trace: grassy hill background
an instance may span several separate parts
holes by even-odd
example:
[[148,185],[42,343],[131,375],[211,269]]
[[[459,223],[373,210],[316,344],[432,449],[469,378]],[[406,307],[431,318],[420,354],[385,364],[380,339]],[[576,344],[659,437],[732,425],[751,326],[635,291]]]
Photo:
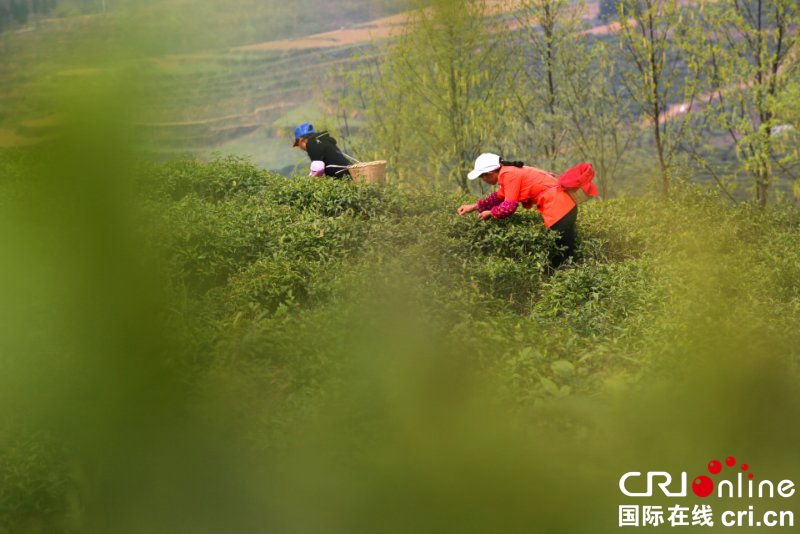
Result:
[[[57,120],[53,115],[65,86],[91,85],[126,75],[126,91],[135,91],[131,120],[146,148],[166,158],[190,153],[206,158],[215,152],[247,156],[258,165],[288,174],[306,165],[305,156],[289,146],[292,129],[300,122],[311,119],[321,126],[337,127],[334,111],[324,108],[325,93],[335,90],[342,80],[335,80],[331,74],[353,70],[358,62],[385,53],[384,41],[370,42],[371,33],[381,37],[400,28],[397,18],[382,18],[410,7],[400,2],[351,1],[319,4],[312,2],[285,4],[245,0],[227,8],[215,2],[113,2],[103,14],[98,5],[81,4],[62,17],[33,19],[28,26],[1,33],[3,74],[0,78],[0,147],[25,146],[46,137]],[[591,39],[606,40],[607,21],[599,17],[598,1],[589,1],[583,14],[585,26],[591,30]],[[491,3],[497,27],[518,27],[513,10],[500,3]],[[366,32],[356,36],[345,33],[355,30]],[[306,37],[318,35],[316,43]]]
[[[71,91],[91,93],[93,87],[117,83],[127,95],[113,112],[126,117],[125,124],[139,146],[164,159],[189,154],[207,158],[216,153],[244,155],[260,166],[288,175],[302,171],[307,164],[305,155],[289,146],[293,127],[300,122],[312,119],[319,127],[339,128],[342,110],[325,108],[325,93],[336,91],[343,82],[331,73],[352,71],[360,61],[385,55],[385,40],[369,43],[370,31],[382,36],[400,28],[398,18],[384,18],[410,7],[399,2],[356,0],[318,4],[313,2],[284,4],[246,0],[227,7],[215,2],[108,2],[104,13],[99,2],[62,2],[60,10],[30,20],[28,25],[0,32],[0,149],[29,146],[51,135]],[[753,178],[735,168],[736,154],[727,132],[719,130],[709,138],[704,156],[710,163],[709,168],[677,169],[680,177],[715,185],[722,183],[738,199],[746,198]],[[618,191],[641,189],[655,140],[647,130],[629,143],[620,166],[611,177]],[[598,2],[589,1],[581,16],[592,47],[604,43],[616,48]],[[777,198],[793,198],[794,165],[775,164]],[[500,27],[519,28],[518,13],[503,4],[491,3],[490,19]],[[362,110],[353,109],[347,134],[358,133]],[[350,135],[344,138],[346,151],[358,152],[360,140]],[[350,31],[366,32],[354,38]]]
[[363,23],[400,10],[400,3],[365,1],[329,3],[297,2],[290,4],[270,2],[238,2],[234,9],[216,2],[113,2],[105,15],[94,11],[84,15],[34,20],[26,27],[0,33],[0,147],[25,146],[46,137],[54,124],[54,103],[66,84],[94,83],[124,71],[140,99],[133,122],[141,128],[140,135],[148,141],[146,147],[168,158],[176,153],[192,153],[206,156],[215,151],[246,155],[265,167],[287,170],[304,158],[290,150],[291,132],[296,123],[323,116],[323,89],[331,71],[348,63],[359,44],[334,47],[275,50],[247,50],[239,47],[344,29],[366,27]]

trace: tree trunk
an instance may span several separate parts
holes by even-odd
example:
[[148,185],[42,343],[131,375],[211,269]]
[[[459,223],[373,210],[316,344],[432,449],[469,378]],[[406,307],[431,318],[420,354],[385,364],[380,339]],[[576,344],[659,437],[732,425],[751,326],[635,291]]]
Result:
[[659,100],[659,87],[661,82],[658,68],[659,60],[656,56],[655,51],[656,46],[655,39],[654,16],[651,11],[648,22],[649,28],[650,49],[649,66],[651,71],[652,83],[652,115],[654,134],[659,160],[662,184],[662,194],[667,199],[669,195],[669,179],[667,165],[664,154],[665,150],[660,119],[661,108]]
[[764,173],[759,173],[757,188],[756,194],[759,207],[763,209],[767,206],[768,198],[768,187],[769,189],[768,177],[763,174]]

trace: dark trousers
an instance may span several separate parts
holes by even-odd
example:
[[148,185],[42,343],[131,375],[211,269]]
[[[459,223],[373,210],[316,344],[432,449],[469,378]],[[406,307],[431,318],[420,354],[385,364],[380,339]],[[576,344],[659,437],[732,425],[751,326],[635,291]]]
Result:
[[556,252],[551,255],[550,261],[553,268],[557,267],[563,263],[568,259],[573,257],[575,252],[576,224],[578,209],[577,205],[549,228],[558,234],[556,242],[558,247]]

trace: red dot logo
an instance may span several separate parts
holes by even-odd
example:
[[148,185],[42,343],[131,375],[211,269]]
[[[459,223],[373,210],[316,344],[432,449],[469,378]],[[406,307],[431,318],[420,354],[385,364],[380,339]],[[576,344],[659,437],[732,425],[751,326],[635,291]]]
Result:
[[692,484],[692,489],[695,494],[699,497],[704,498],[708,496],[712,493],[714,488],[714,484],[712,480],[708,477],[703,475],[695,478]]
[[[714,482],[707,476],[702,475],[694,479],[692,483],[692,491],[699,497],[704,498],[713,493],[714,487]],[[722,471],[722,463],[717,460],[711,460],[707,465],[707,470],[712,475],[719,475]],[[732,456],[727,456],[724,462],[728,467],[733,467],[737,465],[736,458]],[[750,466],[746,463],[742,463],[740,467],[742,471],[748,471]],[[749,480],[754,478],[753,473],[747,473]]]

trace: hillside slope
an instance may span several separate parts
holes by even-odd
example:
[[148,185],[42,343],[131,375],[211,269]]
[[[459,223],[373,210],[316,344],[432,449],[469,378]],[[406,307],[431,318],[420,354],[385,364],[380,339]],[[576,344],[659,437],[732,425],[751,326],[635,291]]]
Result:
[[[178,3],[148,4],[124,22],[140,27],[126,28],[119,33],[137,41],[130,43],[148,58],[130,69],[137,73],[141,90],[148,100],[140,120],[145,135],[152,136],[151,147],[168,156],[189,152],[206,156],[215,151],[245,155],[264,167],[286,169],[304,159],[285,144],[295,123],[323,118],[323,92],[334,70],[352,66],[355,58],[381,52],[379,43],[401,29],[407,14],[396,12],[399,7],[392,2],[378,5],[356,1],[324,5],[324,10],[296,4],[289,10],[243,1],[226,10],[204,2],[186,19]],[[66,51],[74,47],[95,51],[91,43],[80,44],[79,35],[106,39],[103,33],[116,26],[114,11],[107,15],[40,22],[35,31],[12,36],[4,42],[7,75],[0,81],[0,140],[3,147],[31,143],[48,136],[50,113],[42,101],[59,88],[58,80],[69,79],[90,84],[131,60],[76,55],[47,60],[32,72],[25,72],[40,60],[34,60],[36,49],[45,49],[57,41]],[[597,2],[587,2],[586,23],[597,27]],[[498,15],[516,8],[511,3],[489,2],[490,12]],[[139,30],[148,35],[143,39],[135,35]],[[44,94],[31,102],[30,94]]]

